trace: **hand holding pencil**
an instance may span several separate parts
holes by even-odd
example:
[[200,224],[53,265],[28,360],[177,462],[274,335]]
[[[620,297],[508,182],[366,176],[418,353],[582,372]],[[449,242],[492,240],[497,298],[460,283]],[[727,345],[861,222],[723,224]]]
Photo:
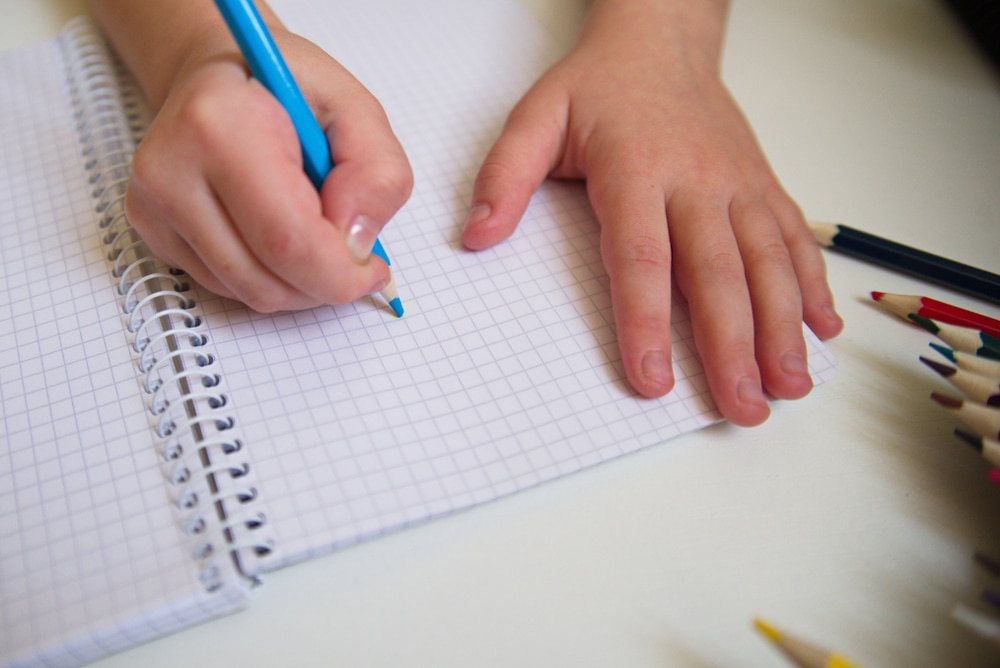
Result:
[[407,199],[413,181],[409,165],[379,103],[360,83],[328,55],[304,39],[287,32],[262,2],[261,10],[312,108],[318,112],[320,127],[336,139],[332,156],[337,166],[318,193],[303,169],[302,152],[295,128],[279,101],[250,75],[242,55],[214,5],[196,0],[178,0],[167,3],[122,3],[93,0],[91,8],[158,113],[136,154],[126,207],[134,225],[158,257],[181,268],[214,293],[240,300],[258,311],[290,310],[351,301],[384,288],[392,276],[384,261],[368,255],[381,228]]

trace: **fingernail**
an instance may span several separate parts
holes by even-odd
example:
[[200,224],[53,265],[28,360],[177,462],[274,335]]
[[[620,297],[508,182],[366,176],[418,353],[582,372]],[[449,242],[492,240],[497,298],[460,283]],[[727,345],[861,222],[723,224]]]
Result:
[[350,224],[345,241],[349,251],[360,262],[366,261],[370,255],[379,231],[379,227],[373,219],[365,215],[359,215]]
[[759,382],[752,378],[744,376],[738,381],[737,390],[737,395],[741,403],[748,404],[764,404],[765,400]]
[[643,377],[648,383],[664,387],[672,386],[673,380],[672,362],[669,357],[660,351],[655,350],[646,353],[642,358],[641,369]]
[[488,218],[491,213],[491,206],[487,203],[481,203],[476,205],[470,210],[463,229],[467,229],[471,226],[475,226]]
[[790,375],[803,375],[807,373],[807,366],[805,358],[798,352],[789,351],[782,355],[780,362],[780,367],[783,372]]

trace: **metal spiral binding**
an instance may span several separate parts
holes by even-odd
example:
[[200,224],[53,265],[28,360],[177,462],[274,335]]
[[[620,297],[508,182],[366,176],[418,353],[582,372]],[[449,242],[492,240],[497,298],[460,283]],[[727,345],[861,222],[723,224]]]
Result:
[[210,591],[221,587],[227,567],[219,558],[229,554],[237,571],[252,579],[257,577],[243,566],[242,553],[250,549],[257,557],[272,551],[270,541],[258,537],[266,519],[253,505],[258,491],[251,485],[250,465],[240,459],[243,445],[236,434],[235,421],[224,411],[229,400],[221,390],[221,376],[212,369],[217,360],[207,349],[208,337],[199,330],[202,324],[184,275],[156,259],[127,218],[124,202],[134,151],[146,128],[149,117],[143,99],[122,66],[115,60],[93,23],[84,17],[67,24],[60,39],[68,71],[68,86],[102,238],[112,270],[139,371],[143,374],[142,389],[149,395],[147,405],[156,422],[157,445],[181,529],[190,539],[192,557],[199,562],[201,583]]

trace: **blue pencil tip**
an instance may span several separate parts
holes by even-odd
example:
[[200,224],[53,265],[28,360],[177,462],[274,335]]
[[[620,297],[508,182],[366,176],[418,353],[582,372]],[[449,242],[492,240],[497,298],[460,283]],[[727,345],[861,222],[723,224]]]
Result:
[[404,309],[400,298],[396,297],[389,302],[389,304],[392,309],[397,317],[402,317],[404,313]]
[[943,356],[952,361],[956,361],[954,353],[951,349],[931,342],[929,345],[935,350]]

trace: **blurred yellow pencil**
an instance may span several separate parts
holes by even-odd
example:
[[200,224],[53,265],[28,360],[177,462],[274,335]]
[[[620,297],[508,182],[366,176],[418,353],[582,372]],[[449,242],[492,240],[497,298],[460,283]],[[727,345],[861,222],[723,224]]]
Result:
[[783,632],[758,617],[753,620],[756,628],[787,656],[793,663],[801,668],[861,668],[856,664],[839,653],[831,652],[801,639]]

